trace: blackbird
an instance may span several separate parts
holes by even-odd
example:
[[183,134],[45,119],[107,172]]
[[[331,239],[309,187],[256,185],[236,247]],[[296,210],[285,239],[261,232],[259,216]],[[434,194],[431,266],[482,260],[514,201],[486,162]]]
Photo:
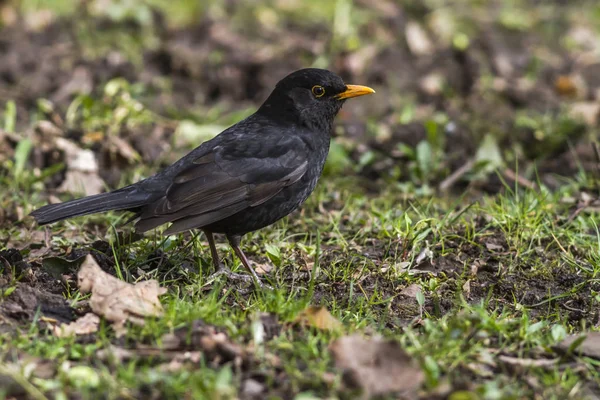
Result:
[[328,154],[333,121],[346,99],[374,93],[373,89],[365,86],[348,85],[336,74],[324,69],[309,68],[296,71],[283,78],[256,112],[207,141],[173,164],[147,179],[114,191],[41,207],[30,213],[40,225],[47,224],[72,217],[114,210],[133,211],[136,231],[144,232],[170,222],[166,235],[193,229],[201,229],[206,234],[216,272],[241,277],[225,269],[219,261],[213,233],[225,234],[234,251],[251,275],[244,278],[259,280],[240,247],[242,235],[267,226],[288,215],[302,204],[314,189],[321,174]]

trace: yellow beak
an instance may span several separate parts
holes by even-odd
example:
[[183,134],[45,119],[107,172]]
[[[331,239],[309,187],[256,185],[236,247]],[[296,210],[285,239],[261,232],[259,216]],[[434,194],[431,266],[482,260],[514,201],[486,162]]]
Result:
[[335,96],[336,99],[341,100],[361,96],[371,94],[376,92],[371,88],[366,86],[356,85],[346,85],[346,90],[343,92]]

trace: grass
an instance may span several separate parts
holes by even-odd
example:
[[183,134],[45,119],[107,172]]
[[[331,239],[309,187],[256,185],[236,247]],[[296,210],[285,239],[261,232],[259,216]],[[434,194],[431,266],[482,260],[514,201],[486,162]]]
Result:
[[[590,328],[580,323],[591,320],[598,306],[598,235],[591,215],[580,215],[568,224],[559,219],[562,193],[521,192],[482,199],[464,211],[451,212],[445,201],[435,198],[416,199],[389,207],[397,197],[393,190],[370,198],[358,191],[340,190],[336,180],[323,183],[299,215],[248,236],[243,244],[254,261],[266,262],[265,244],[276,244],[278,253],[269,260],[278,265],[268,278],[276,289],[241,296],[232,285],[221,279],[208,287],[205,279],[211,266],[206,243],[199,236],[188,243],[180,237],[161,238],[153,235],[126,247],[110,241],[122,275],[139,274],[135,269],[144,268],[142,277],[159,279],[171,290],[163,299],[165,316],[129,330],[124,341],[155,343],[165,334],[199,319],[224,329],[236,343],[253,343],[259,355],[259,370],[268,371],[274,367],[266,355],[277,355],[286,378],[285,391],[328,397],[342,392],[340,377],[335,375],[328,346],[339,334],[310,328],[298,330],[286,327],[309,304],[322,304],[345,325],[342,333],[377,332],[398,340],[419,361],[426,374],[425,394],[451,381],[453,387],[468,386],[471,398],[520,398],[537,392],[528,381],[520,380],[497,363],[498,353],[525,358],[557,357],[550,348],[570,333]],[[229,398],[236,395],[242,380],[228,365],[220,368],[200,364],[197,368],[165,374],[151,362],[135,360],[123,363],[96,360],[95,354],[110,347],[115,338],[106,323],[91,343],[47,336],[33,324],[18,336],[2,336],[0,347],[9,363],[24,354],[54,361],[60,372],[51,379],[32,378],[33,385],[56,395],[77,392],[86,397],[102,391],[110,397],[138,396],[146,390],[168,397]],[[543,388],[544,398],[559,398],[580,392],[582,376],[598,380],[595,360],[582,358],[578,369],[530,368],[526,373]],[[280,337],[254,344],[257,317],[263,313],[275,314],[285,325]],[[415,273],[421,266],[414,261],[424,248],[433,252],[433,260],[454,260],[452,265],[437,272]],[[107,223],[102,217],[85,217],[51,227],[58,232],[64,229],[84,230],[92,221]],[[168,270],[147,267],[150,256],[161,250],[174,267]],[[401,289],[413,284],[419,285],[423,298],[402,298]],[[578,304],[587,317],[580,321],[559,305]],[[226,263],[234,270],[241,268],[231,251],[220,247]],[[494,272],[472,274],[472,264],[481,261]],[[75,307],[82,299],[74,290],[67,296]],[[302,268],[304,263],[317,265],[309,278]],[[577,284],[563,286],[560,277],[577,279]],[[491,237],[496,239],[491,251],[485,247]],[[319,204],[328,204],[325,213],[319,211]],[[21,374],[28,370],[20,357]],[[56,234],[52,242],[62,242],[61,236]],[[273,375],[274,388],[281,385]]]
[[[92,93],[75,97],[61,115],[49,100],[40,99],[26,128],[19,128],[20,116],[13,100],[2,109],[1,128],[19,138],[10,157],[0,156],[0,251],[18,249],[25,262],[0,260],[0,397],[60,398],[247,398],[253,381],[266,391],[256,398],[354,398],[336,364],[329,345],[342,336],[357,333],[382,336],[398,341],[423,370],[426,379],[418,395],[422,398],[479,399],[541,398],[546,399],[586,398],[600,382],[598,359],[555,348],[569,335],[597,331],[600,296],[600,235],[593,207],[575,208],[583,193],[596,193],[597,176],[581,167],[577,175],[560,179],[560,186],[551,189],[535,178],[536,190],[506,182],[506,166],[519,173],[518,156],[532,143],[520,142],[508,148],[495,136],[477,152],[476,166],[467,178],[474,182],[499,180],[499,189],[489,193],[470,188],[445,194],[435,190],[435,183],[452,171],[445,145],[454,138],[445,129],[456,120],[447,112],[435,110],[425,116],[425,139],[413,147],[395,142],[406,166],[370,148],[355,158],[352,137],[336,137],[324,178],[300,211],[268,228],[246,235],[241,245],[252,261],[270,271],[261,277],[276,289],[243,293],[222,276],[211,282],[212,262],[205,238],[195,233],[164,237],[159,229],[132,243],[131,227],[121,226],[127,217],[117,213],[82,217],[39,228],[24,216],[48,202],[47,182],[66,167],[60,163],[41,169],[31,165],[35,144],[30,133],[40,122],[59,115],[66,130],[80,130],[85,138],[76,143],[97,153],[99,142],[158,127],[173,130],[164,140],[169,149],[162,158],[143,162],[137,152],[121,166],[115,187],[135,182],[186,152],[195,145],[252,112],[254,106],[247,101],[234,106],[226,101],[192,104],[184,110],[171,103],[163,114],[148,110],[143,101],[173,88],[168,80],[152,87],[118,78],[101,83]],[[116,277],[131,282],[155,278],[170,291],[162,298],[164,317],[147,320],[145,326],[129,326],[126,335],[119,339],[106,321],[96,334],[75,338],[58,338],[47,332],[42,306],[15,322],[6,318],[1,304],[12,304],[21,286],[62,295],[74,310],[85,309],[88,298],[79,293],[72,278],[81,257],[91,250]],[[311,23],[330,24],[330,38],[321,58],[309,60],[310,65],[325,65],[338,54],[360,48],[372,14],[349,1],[340,0],[321,7],[322,2],[310,1],[288,8],[270,2],[239,7],[231,18],[236,32],[248,35],[270,22],[275,36],[281,27],[309,24],[302,15],[312,15]],[[116,347],[161,346],[166,336],[192,327],[199,320],[225,333],[231,343],[242,346],[251,356],[250,367],[205,356],[180,365],[137,353],[129,360],[103,355]],[[100,12],[115,21],[134,15],[143,28],[133,35],[116,30],[105,36],[92,34],[84,19],[77,26],[90,61],[117,47],[138,68],[144,63],[140,48],[159,48],[148,6],[126,3]],[[553,114],[524,109],[506,122],[508,139],[522,132],[532,131],[544,159],[582,133],[583,126],[561,111]],[[192,24],[204,14],[219,22],[228,19],[220,2],[169,4],[156,0],[151,3],[167,10],[170,26]],[[399,110],[383,121],[372,117],[366,125],[368,140],[390,133],[389,121],[414,122],[420,118],[414,94],[400,100],[392,92],[389,103]],[[310,305],[324,306],[343,326],[337,331],[297,323],[298,316]],[[502,7],[501,25],[523,32],[548,16],[510,17],[525,5]],[[464,5],[439,4],[439,15],[455,12],[456,24],[474,37],[476,21],[466,21]],[[502,129],[491,125],[485,114],[471,117],[472,129],[483,138]],[[59,2],[24,1],[21,6],[27,13],[48,7],[60,14],[72,12]],[[224,263],[235,272],[245,272],[230,248],[221,239],[217,247]],[[391,161],[375,183],[364,177],[382,161]],[[406,2],[411,15],[420,13],[418,5]],[[51,252],[36,255],[48,239]],[[529,177],[536,176],[534,163],[527,166]],[[447,102],[460,95],[450,90]],[[89,139],[100,131],[101,139]]]

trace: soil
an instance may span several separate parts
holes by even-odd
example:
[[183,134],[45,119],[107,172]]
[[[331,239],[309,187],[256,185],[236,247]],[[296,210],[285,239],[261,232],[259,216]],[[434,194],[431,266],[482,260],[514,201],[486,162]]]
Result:
[[[331,65],[349,82],[366,82],[376,87],[380,95],[365,104],[348,104],[338,121],[351,139],[350,157],[355,164],[366,151],[373,151],[378,161],[359,171],[369,178],[390,180],[389,165],[407,166],[410,160],[397,149],[400,143],[413,147],[427,137],[427,124],[421,120],[406,124],[394,122],[396,110],[389,108],[388,96],[394,93],[405,93],[416,100],[417,110],[443,111],[451,118],[443,127],[448,137],[441,149],[446,156],[445,172],[454,171],[464,164],[466,157],[474,156],[483,132],[497,132],[502,148],[513,152],[515,144],[526,150],[521,159],[522,165],[536,161],[543,174],[571,175],[577,171],[578,162],[592,168],[596,156],[588,151],[592,132],[585,125],[575,123],[553,137],[537,138],[534,129],[514,126],[518,113],[558,114],[561,109],[579,101],[598,101],[600,83],[595,74],[600,65],[577,61],[578,52],[567,52],[556,44],[557,33],[510,30],[497,23],[478,23],[482,35],[474,37],[467,50],[439,46],[424,54],[415,53],[407,43],[388,47],[384,33],[374,39],[375,46],[364,56],[342,52],[334,55]],[[314,26],[291,27],[284,40],[273,41],[277,33],[248,28],[243,32],[222,20],[205,17],[196,24],[180,29],[169,28],[160,14],[155,12],[152,33],[157,43],[144,48],[140,66],[128,60],[124,51],[112,50],[90,56],[78,34],[81,22],[72,19],[55,21],[40,31],[30,31],[18,22],[3,29],[0,44],[3,60],[0,70],[0,100],[16,99],[17,127],[25,128],[31,120],[39,98],[50,99],[54,110],[47,116],[69,139],[80,140],[83,134],[78,126],[64,126],[64,112],[77,94],[94,94],[108,81],[117,77],[144,84],[147,88],[141,99],[146,106],[162,115],[183,114],[197,105],[223,103],[232,109],[248,106],[264,99],[277,81],[289,71],[300,68],[325,49],[328,38]],[[159,144],[167,139],[173,130],[139,127],[135,129],[124,128],[120,135],[147,160],[159,159],[167,148]],[[148,36],[143,26],[134,21],[116,22],[84,15],[80,15],[89,30],[104,30],[110,39],[110,32],[126,32],[136,38]],[[377,139],[368,135],[363,116],[367,114],[380,121],[388,121],[390,135]],[[389,32],[403,37],[407,21],[404,10],[397,8],[397,18],[390,20]],[[533,85],[525,81],[536,61],[536,54],[544,52],[554,62],[544,63]],[[31,160],[39,169],[62,160],[49,149]],[[103,143],[92,148],[100,160],[110,152]],[[495,82],[492,89],[482,88],[479,79],[484,75]],[[442,90],[431,84],[432,76],[445,82]],[[483,190],[501,190],[501,185],[484,185]],[[169,91],[160,85],[166,78],[172,83]],[[557,14],[555,23],[564,25],[568,22]],[[61,181],[49,181],[50,188],[56,187]],[[404,171],[400,180],[412,177]],[[115,175],[108,183],[120,181]],[[131,168],[131,164],[118,167]]]
[[[373,21],[360,28],[373,34],[373,45],[360,52],[333,52],[329,65],[347,81],[377,87],[378,96],[365,103],[348,104],[339,117],[335,132],[348,154],[351,166],[359,165],[369,152],[374,161],[352,170],[363,178],[370,192],[379,192],[389,183],[415,182],[413,150],[436,130],[441,137],[438,151],[444,155],[438,173],[426,181],[434,187],[475,157],[485,133],[495,133],[500,150],[523,171],[532,171],[526,179],[534,179],[535,164],[541,181],[556,188],[557,176],[572,177],[581,169],[596,175],[598,159],[591,145],[599,121],[567,120],[552,132],[540,136],[542,128],[516,123],[524,113],[540,120],[547,114],[557,118],[577,103],[600,103],[600,63],[585,63],[576,49],[570,52],[559,46],[558,34],[539,30],[513,31],[494,22],[481,22],[466,49],[436,44],[431,52],[417,53],[405,35],[407,24],[432,10],[404,10],[389,1],[381,27]],[[317,25],[286,26],[286,32],[240,29],[224,20],[206,16],[193,25],[176,29],[169,27],[160,12],[154,12],[150,39],[146,28],[133,19],[117,22],[81,13],[79,18],[58,19],[36,32],[20,22],[2,28],[0,38],[0,105],[14,99],[17,115],[15,131],[27,133],[36,143],[27,168],[42,170],[67,160],[68,154],[52,145],[55,134],[94,152],[104,183],[113,188],[140,163],[119,153],[108,139],[86,143],[87,132],[80,118],[67,122],[66,111],[79,94],[102,99],[102,85],[116,77],[145,86],[137,98],[151,111],[166,118],[158,122],[119,126],[118,137],[142,156],[141,160],[158,168],[185,150],[171,147],[174,126],[169,117],[193,116],[193,109],[219,104],[234,112],[260,103],[279,79],[327,51],[330,36]],[[571,323],[590,326],[598,323],[598,311],[592,308],[592,300],[600,285],[583,279],[576,271],[551,265],[559,250],[540,250],[522,260],[516,260],[502,233],[491,231],[477,246],[458,240],[445,244],[445,257],[438,246],[431,249],[433,257],[414,267],[421,273],[444,282],[429,291],[423,310],[407,289],[406,280],[391,281],[382,260],[395,255],[401,261],[415,255],[407,253],[399,254],[386,241],[374,240],[366,247],[348,252],[324,244],[320,269],[352,262],[365,267],[358,280],[360,290],[349,288],[349,283],[332,281],[327,274],[320,274],[315,283],[314,304],[333,301],[341,307],[376,294],[383,302],[372,307],[391,330],[417,325],[424,312],[438,316],[449,313],[460,299],[476,305],[489,298],[489,310],[514,306],[516,298],[534,316],[553,308]],[[17,287],[0,304],[0,321],[20,327],[45,318],[63,322],[75,320],[83,311],[72,309],[65,299],[75,282],[74,274],[83,258],[91,252],[104,270],[114,273],[115,257],[107,242],[49,250],[46,238],[37,237],[26,243],[0,237],[0,243],[8,249],[0,251],[0,288],[18,279]],[[141,60],[128,59],[126,51],[113,48],[91,55],[80,35],[83,23],[90,31],[123,32],[141,41]],[[192,270],[196,264],[190,259],[174,260],[160,249],[144,258],[144,269],[164,271],[165,279],[183,279],[175,267]],[[495,175],[479,183],[466,175],[451,187],[458,192],[474,188],[475,196],[502,191],[505,187]],[[282,281],[310,285],[310,270],[300,263],[277,271]],[[403,122],[389,99],[399,93],[414,100],[415,119]],[[245,381],[264,381],[268,378],[248,367],[253,361],[235,349],[219,349],[219,356],[242,357]],[[20,137],[0,130],[0,161],[12,159]],[[65,179],[65,172],[57,172],[43,181],[46,197],[54,195]],[[0,210],[0,229],[21,219],[19,210],[9,205]],[[277,335],[281,325],[266,315],[263,320],[269,337]],[[385,125],[385,135],[374,134],[367,124],[366,116]],[[449,117],[432,129],[431,120],[437,112]],[[201,334],[214,333],[198,320],[193,329]],[[558,13],[552,23],[566,25],[571,24]],[[360,2],[360,6],[381,14],[376,5]],[[48,99],[50,106],[40,110],[39,99]],[[282,393],[289,393],[284,376],[280,383]],[[250,252],[249,257],[260,264],[264,260]],[[553,62],[539,62],[540,53]],[[33,119],[49,122],[31,126]],[[528,77],[542,63],[533,80]],[[89,227],[89,233],[98,233],[98,227]],[[519,265],[508,272],[505,265]]]

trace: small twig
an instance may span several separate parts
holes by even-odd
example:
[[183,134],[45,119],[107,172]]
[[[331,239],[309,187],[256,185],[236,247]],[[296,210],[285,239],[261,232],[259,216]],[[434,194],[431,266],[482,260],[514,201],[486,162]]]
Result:
[[505,168],[503,172],[504,176],[516,182],[520,185],[530,189],[535,189],[537,185],[529,180],[517,174],[509,168]]
[[558,364],[560,358],[548,359],[529,359],[507,356],[503,355],[499,355],[498,360],[503,363],[513,366],[517,366],[529,368],[536,367],[536,368],[543,367],[552,367]]
[[584,313],[584,310],[572,307],[567,305],[568,302],[567,302],[563,304],[562,303],[562,307],[570,311]]
[[446,191],[452,187],[456,182],[472,169],[475,164],[475,159],[470,159],[464,164],[445,179],[439,184],[439,191]]

